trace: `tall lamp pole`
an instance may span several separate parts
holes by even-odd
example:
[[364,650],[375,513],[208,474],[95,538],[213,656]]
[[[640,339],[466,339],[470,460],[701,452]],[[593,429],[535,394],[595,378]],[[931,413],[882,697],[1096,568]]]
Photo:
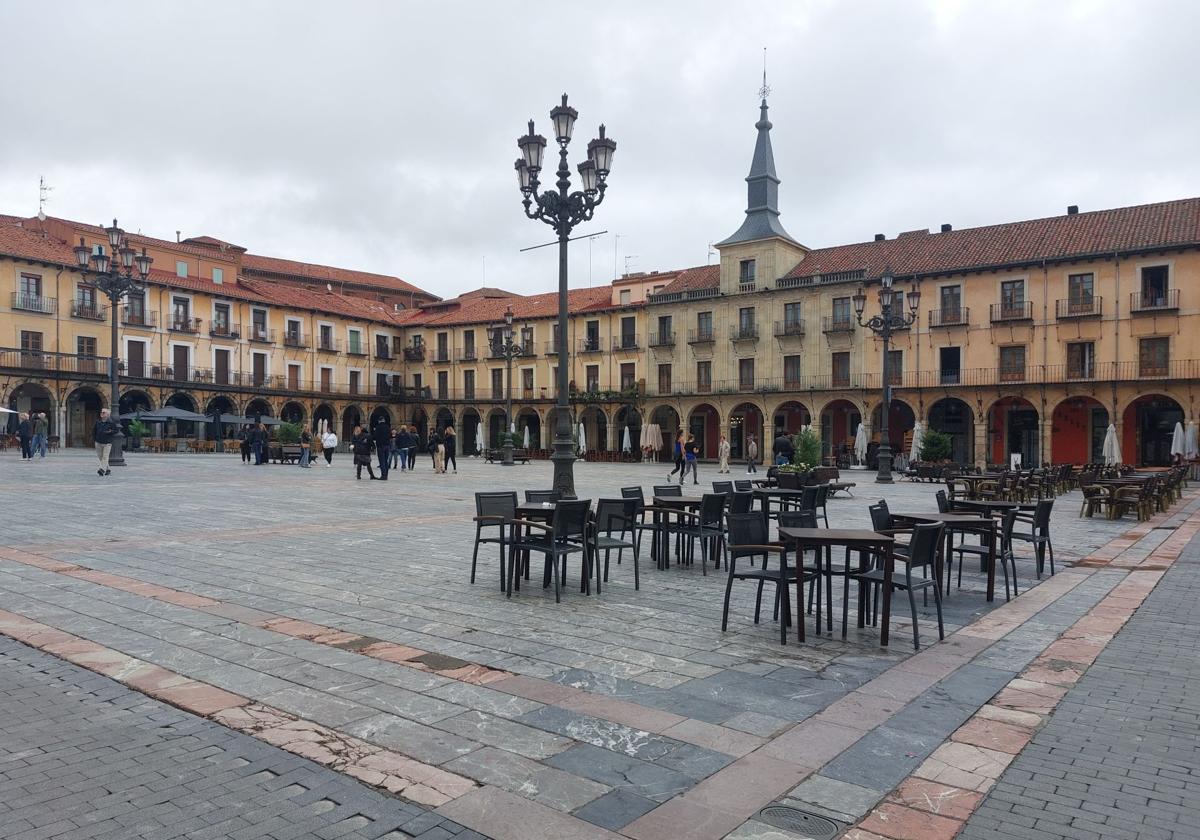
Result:
[[539,177],[547,139],[535,133],[533,120],[529,121],[527,134],[517,140],[522,156],[515,164],[527,217],[545,222],[557,232],[559,247],[559,333],[556,412],[553,445],[553,488],[567,498],[575,495],[573,468],[575,457],[572,448],[568,395],[569,371],[568,328],[568,244],[573,228],[580,223],[591,220],[595,209],[603,199],[616,143],[605,136],[605,125],[599,125],[599,137],[587,143],[588,159],[577,166],[583,190],[571,192],[570,168],[568,162],[568,148],[578,111],[567,105],[568,97],[564,92],[561,103],[550,111],[560,158],[557,170],[556,191],[541,192]]
[[106,253],[101,245],[94,253],[81,236],[79,245],[74,247],[77,263],[87,285],[104,293],[110,301],[111,319],[111,339],[109,365],[109,376],[111,392],[110,404],[113,417],[117,424],[117,431],[113,438],[109,464],[113,466],[126,466],[123,456],[123,434],[119,421],[119,381],[118,312],[120,301],[131,293],[142,291],[153,261],[144,247],[139,255],[131,246],[115,218],[111,227],[105,228],[112,254]]
[[522,344],[514,341],[512,307],[508,306],[505,313],[505,324],[500,342],[493,345],[494,351],[505,359],[507,379],[506,390],[506,426],[504,436],[502,466],[514,466],[512,436],[515,430],[512,414],[512,365],[513,359],[522,355],[524,351]]
[[881,338],[883,343],[882,378],[883,401],[881,410],[880,443],[876,483],[887,484],[893,483],[892,470],[892,455],[888,430],[891,396],[891,386],[889,370],[889,360],[890,342],[893,331],[909,327],[916,321],[919,312],[920,292],[915,282],[907,295],[909,311],[893,312],[894,292],[891,272],[885,269],[879,292],[880,314],[871,317],[864,321],[863,317],[866,301],[866,293],[861,286],[853,297],[853,304],[859,325],[866,327]]

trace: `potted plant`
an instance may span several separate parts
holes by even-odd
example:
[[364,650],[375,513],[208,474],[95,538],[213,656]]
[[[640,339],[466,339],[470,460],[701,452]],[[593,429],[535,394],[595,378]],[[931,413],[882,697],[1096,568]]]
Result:
[[935,463],[948,461],[952,453],[952,440],[949,434],[932,429],[928,429],[922,437],[920,458],[922,462]]
[[134,419],[128,423],[128,432],[132,442],[130,448],[136,450],[140,449],[142,438],[149,435],[150,431],[149,427],[139,419]]
[[299,442],[302,428],[300,423],[280,423],[276,428],[276,440],[281,444],[294,444]]

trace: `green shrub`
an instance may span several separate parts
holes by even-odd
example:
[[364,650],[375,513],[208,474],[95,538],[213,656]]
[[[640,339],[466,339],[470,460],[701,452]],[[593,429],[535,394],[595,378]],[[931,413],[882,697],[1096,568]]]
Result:
[[930,428],[924,433],[921,443],[921,461],[932,462],[950,460],[952,451],[952,439],[950,435]]
[[138,438],[148,437],[151,432],[149,426],[138,419],[128,422],[128,432],[131,437]]
[[820,438],[812,428],[807,428],[792,437],[794,449],[793,464],[806,469],[820,466],[822,447]]
[[282,423],[276,427],[276,440],[282,444],[294,444],[299,442],[302,429],[301,424],[295,423]]

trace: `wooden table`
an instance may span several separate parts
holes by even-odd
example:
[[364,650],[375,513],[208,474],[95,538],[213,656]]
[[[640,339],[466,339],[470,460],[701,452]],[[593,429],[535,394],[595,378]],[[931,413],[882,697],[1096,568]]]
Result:
[[[832,547],[842,547],[850,551],[875,553],[883,557],[884,576],[882,606],[881,645],[887,647],[889,636],[892,582],[894,569],[894,560],[891,549],[894,541],[891,536],[864,529],[792,528],[779,528],[780,539],[794,545],[797,570],[797,599],[800,621],[804,615],[803,578],[801,571],[803,552],[806,547],[817,547],[818,565],[822,562],[820,558],[827,555]],[[865,626],[865,620],[862,594],[860,590],[860,604],[858,626]],[[814,586],[821,583],[819,574]]]
[[936,575],[939,587],[945,560],[953,546],[952,537],[955,532],[982,534],[988,538],[988,553],[986,563],[987,583],[986,598],[988,602],[993,602],[995,593],[996,523],[990,514],[982,516],[969,514],[917,513],[893,512],[891,517],[905,521],[923,523],[940,523],[945,526],[943,550],[939,553],[935,566]]

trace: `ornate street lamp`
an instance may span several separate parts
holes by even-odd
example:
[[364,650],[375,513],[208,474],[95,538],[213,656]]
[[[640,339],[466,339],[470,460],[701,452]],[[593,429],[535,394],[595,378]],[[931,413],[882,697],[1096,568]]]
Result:
[[[79,245],[74,247],[78,267],[87,285],[102,292],[109,298],[111,314],[111,340],[109,364],[109,376],[111,392],[110,404],[113,418],[117,425],[117,432],[113,439],[109,465],[124,466],[123,449],[123,436],[119,420],[118,304],[130,294],[142,291],[153,261],[144,247],[139,255],[129,244],[126,235],[114,219],[111,227],[105,228],[112,254],[106,253],[104,246],[98,246],[94,251],[80,238]],[[111,258],[114,253],[118,259]]]
[[564,92],[561,104],[550,111],[560,158],[557,170],[556,191],[539,192],[543,156],[547,141],[535,132],[533,119],[529,121],[527,134],[517,140],[522,156],[514,163],[527,217],[545,222],[558,234],[559,254],[559,288],[557,396],[552,460],[554,473],[553,488],[569,498],[575,496],[573,470],[575,456],[572,449],[568,396],[569,368],[568,331],[568,244],[573,228],[580,223],[591,220],[595,209],[602,201],[616,143],[605,136],[605,125],[599,125],[599,136],[588,143],[588,159],[577,166],[582,190],[571,192],[570,168],[568,162],[568,148],[577,114]]
[[888,421],[890,412],[891,388],[889,369],[890,342],[893,331],[909,327],[917,320],[919,312],[920,292],[915,280],[907,296],[909,311],[893,313],[894,290],[892,273],[885,268],[879,292],[880,314],[863,321],[866,299],[866,293],[861,286],[852,298],[858,323],[882,338],[883,346],[882,380],[883,400],[881,411],[880,438],[876,483],[892,484],[892,455],[888,431]]
[[493,342],[493,352],[506,360],[506,372],[507,378],[505,428],[502,462],[503,466],[514,466],[512,436],[515,428],[512,415],[512,360],[523,355],[524,349],[521,343],[514,341],[512,307],[508,306],[505,313],[505,321],[500,342]]

